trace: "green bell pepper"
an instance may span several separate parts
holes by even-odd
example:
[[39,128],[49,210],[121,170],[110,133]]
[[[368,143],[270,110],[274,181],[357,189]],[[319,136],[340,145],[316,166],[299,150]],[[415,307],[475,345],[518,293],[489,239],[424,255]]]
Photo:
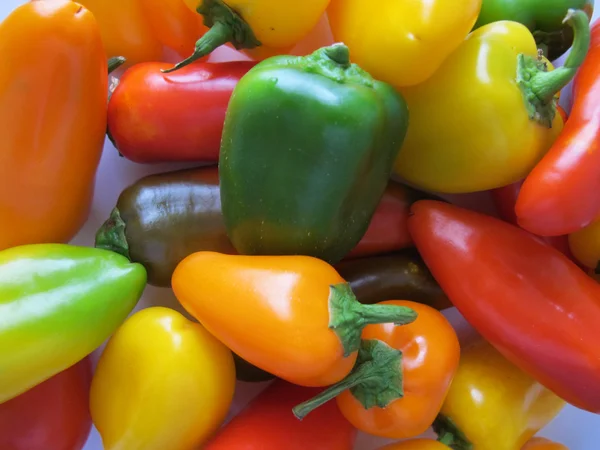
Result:
[[408,110],[403,98],[389,85],[375,80],[367,73],[354,64],[350,64],[348,48],[342,43],[320,49],[306,57],[278,56],[264,60],[249,71],[240,81],[234,90],[226,115],[220,155],[221,200],[226,229],[235,248],[242,254],[267,254],[272,255],[299,254],[317,257],[332,263],[340,261],[361,239],[384,192],[396,157],[404,139],[408,123]]
[[569,9],[580,9],[585,11],[591,19],[593,14],[594,0],[483,0],[480,14],[474,29],[493,22],[503,20],[509,20],[518,22],[528,27],[532,31],[538,45],[550,60],[555,60],[566,52],[571,46],[573,42],[573,29],[563,21]]
[[15,397],[76,363],[99,347],[116,329],[133,309],[141,296],[146,283],[146,274],[142,265],[130,263],[125,257],[105,250],[59,244],[38,244],[11,248],[0,252],[0,404]]

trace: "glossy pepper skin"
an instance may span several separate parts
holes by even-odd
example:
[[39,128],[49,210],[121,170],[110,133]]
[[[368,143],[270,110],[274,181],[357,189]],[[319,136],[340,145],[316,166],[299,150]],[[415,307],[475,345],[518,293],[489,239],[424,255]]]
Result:
[[570,249],[576,260],[589,269],[594,269],[598,274],[600,265],[600,221],[595,221],[584,228],[568,236],[568,244]]
[[526,178],[517,202],[516,211],[520,226],[538,235],[551,236],[573,233],[588,225],[600,216],[600,152],[598,136],[600,136],[600,107],[597,100],[600,94],[600,78],[598,74],[600,67],[600,21],[595,21],[592,28],[592,42],[590,51],[575,79],[573,87],[573,106],[564,131],[547,153]]
[[0,218],[0,250],[17,245],[51,242],[67,242],[77,233],[88,217],[93,194],[95,175],[103,146],[106,122],[107,65],[97,24],[91,13],[76,3],[65,0],[39,0],[18,6],[0,25],[0,51],[4,62],[0,71],[0,90],[2,97],[0,104],[0,120],[3,129],[0,147]]
[[442,437],[449,433],[454,437],[454,444],[447,444],[454,449],[473,448],[479,450],[518,450],[557,415],[566,403],[506,359],[491,345],[482,339],[476,339],[462,348],[459,366],[434,428]]
[[[412,208],[413,215],[409,219],[409,229],[419,251],[433,275],[452,302],[474,328],[510,361],[566,401],[582,409],[593,412],[600,412],[600,392],[594,387],[599,385],[600,355],[598,347],[588,343],[597,341],[600,328],[600,285],[586,274],[565,256],[523,230],[494,218],[439,202],[425,200],[415,203]],[[556,332],[559,325],[561,333]]]
[[537,437],[530,440],[521,450],[570,450],[566,446],[559,443],[553,442],[549,440],[544,438]]
[[96,18],[100,26],[106,57],[125,56],[128,66],[142,62],[161,61],[165,60],[164,47],[176,52],[180,57],[192,51],[196,41],[206,30],[197,16],[187,8],[183,0],[123,0],[116,3],[103,0],[83,0],[79,2],[90,10]]
[[586,12],[589,18],[593,16],[594,0],[482,0],[481,10],[473,29],[498,21],[508,20],[522,23],[532,32],[538,46],[544,50],[544,54],[551,60],[555,60],[566,52],[571,46],[573,42],[573,30],[562,22],[569,9],[580,9]]
[[368,323],[390,322],[401,324],[411,322],[415,317],[414,310],[397,306],[363,305],[357,302],[349,287],[331,265],[316,258],[304,256],[256,256],[226,255],[213,252],[198,252],[187,257],[178,265],[173,275],[172,288],[181,305],[211,333],[238,355],[255,366],[295,384],[311,387],[325,386],[339,381],[351,371],[357,356],[361,329]]
[[445,193],[467,193],[497,188],[522,180],[549,149],[562,128],[562,119],[556,112],[556,95],[570,80],[585,57],[589,43],[589,27],[587,15],[580,10],[569,15],[568,23],[576,29],[575,47],[563,67],[552,71],[549,62],[538,59],[536,43],[530,31],[522,24],[506,21],[489,24],[474,31],[445,62],[433,76],[418,86],[402,89],[411,114],[411,122],[406,139],[395,165],[395,173],[419,188]]
[[312,410],[335,397],[342,414],[359,430],[375,436],[398,439],[415,437],[425,432],[434,421],[448,390],[459,362],[460,346],[456,335],[451,325],[441,313],[428,306],[408,301],[393,300],[380,303],[381,306],[403,306],[413,309],[417,314],[416,320],[408,325],[378,324],[365,327],[362,334],[362,344],[357,364],[350,375],[343,381],[331,387],[315,398],[295,407],[294,414],[302,419]]
[[4,320],[0,324],[0,403],[13,398],[74,364],[89,354],[102,344],[122,322],[135,306],[145,287],[146,275],[141,265],[131,263],[125,258],[115,253],[98,249],[57,244],[38,244],[11,248],[0,252],[0,315]]
[[349,46],[355,62],[377,79],[384,81],[398,87],[417,85],[423,82],[431,76],[463,41],[475,23],[481,6],[481,0],[461,0],[453,2],[446,2],[442,0],[401,2],[393,0],[379,0],[374,4],[360,0],[332,0],[327,11],[329,21],[335,41],[344,43]]
[[356,259],[342,262],[336,265],[336,269],[339,273],[349,284],[358,301],[365,304],[373,304],[393,298],[401,298],[427,304],[440,310],[453,306],[443,292],[416,251],[410,249],[402,252]]
[[92,366],[90,358],[85,358],[79,362],[20,395],[0,405],[0,448],[11,450],[79,450],[83,449],[91,429],[92,423],[89,411],[89,392],[92,376]]
[[327,7],[329,0],[307,0],[300,2],[284,2],[277,0],[184,0],[190,10],[203,16],[204,24],[211,29],[196,43],[194,53],[168,71],[177,70],[207,55],[221,45],[231,43],[237,50],[242,49],[254,59],[263,59],[270,56],[287,53],[315,27]]
[[113,142],[121,155],[132,161],[141,163],[178,162],[217,162],[227,106],[234,88],[240,79],[255,63],[246,61],[214,63],[198,63],[171,74],[164,74],[159,70],[168,67],[166,63],[151,62],[135,65],[125,72],[111,97],[108,107],[108,129]]
[[235,370],[231,352],[200,325],[190,321],[176,311],[162,307],[150,307],[137,312],[124,323],[111,338],[101,356],[93,379],[90,397],[90,407],[94,423],[101,435],[105,449],[188,450],[199,448],[217,429],[224,420],[232,400],[235,386]]
[[205,446],[203,450],[307,450],[353,450],[357,431],[341,414],[336,404],[332,402],[302,421],[297,420],[291,411],[293,406],[319,393],[320,389],[297,386],[278,379],[257,396],[238,414]]
[[348,49],[342,44],[336,44],[304,57],[280,56],[263,61],[248,72],[235,88],[227,111],[220,154],[220,166],[222,206],[228,235],[239,253],[255,255],[305,255],[317,257],[331,263],[338,262],[351,251],[365,233],[388,182],[394,160],[400,149],[407,128],[408,112],[401,96],[389,85],[375,80],[357,66],[350,63]]

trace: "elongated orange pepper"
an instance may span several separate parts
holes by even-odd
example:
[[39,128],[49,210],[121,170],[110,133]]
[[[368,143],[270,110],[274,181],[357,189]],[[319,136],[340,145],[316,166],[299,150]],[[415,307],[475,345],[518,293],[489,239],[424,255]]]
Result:
[[93,194],[95,175],[102,151],[106,128],[107,92],[107,64],[99,29],[93,15],[79,4],[66,0],[39,0],[27,3],[15,9],[0,25],[0,51],[3,61],[0,71],[0,122],[3,128],[0,149],[0,250],[22,244],[52,242],[66,242],[74,236],[87,219]]
[[212,252],[198,252],[184,259],[177,267],[172,278],[172,287],[177,298],[187,311],[202,323],[205,328],[239,356],[256,366],[294,384],[316,387],[333,384],[345,377],[353,368],[361,341],[360,335],[363,327],[373,323],[392,323],[403,324],[413,321],[416,315],[412,308],[386,305],[361,305],[356,299],[349,286],[332,266],[319,259],[306,256],[250,256],[228,255]]

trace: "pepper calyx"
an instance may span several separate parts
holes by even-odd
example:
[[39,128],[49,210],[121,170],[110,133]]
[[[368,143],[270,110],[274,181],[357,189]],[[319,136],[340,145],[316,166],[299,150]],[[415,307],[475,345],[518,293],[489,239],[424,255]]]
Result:
[[95,247],[98,248],[115,252],[131,260],[129,249],[129,245],[125,234],[126,224],[121,217],[119,209],[116,206],[112,211],[110,216],[104,223],[97,232],[95,238]]
[[355,64],[350,62],[350,54],[349,49],[344,43],[336,43],[330,46],[323,47],[306,56],[298,57],[297,61],[302,68],[307,72],[311,72],[321,75],[341,84],[346,83],[351,83],[373,88],[375,81],[372,76]]
[[434,432],[439,436],[438,440],[454,450],[473,450],[474,446],[468,439],[465,434],[461,431],[452,419],[442,414],[439,414],[432,425]]

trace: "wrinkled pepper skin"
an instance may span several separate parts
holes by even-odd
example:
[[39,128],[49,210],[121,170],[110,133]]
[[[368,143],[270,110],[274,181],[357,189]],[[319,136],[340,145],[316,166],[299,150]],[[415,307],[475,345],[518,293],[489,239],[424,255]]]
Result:
[[147,270],[149,283],[157,286],[170,287],[172,274],[179,262],[192,253],[202,250],[226,253],[236,253],[226,234],[221,211],[218,170],[215,166],[196,169],[187,169],[161,174],[146,176],[124,190],[119,197],[114,211],[96,235],[96,247],[109,249],[128,257],[132,261],[142,263]]
[[206,30],[199,18],[187,8],[183,0],[123,0],[116,3],[104,0],[81,0],[80,3],[90,10],[96,18],[100,26],[103,41],[107,58],[122,56],[127,59],[126,66],[130,66],[142,62],[161,61],[165,60],[163,47],[167,47],[181,56],[193,50],[196,41]]
[[8,450],[82,450],[87,440],[92,426],[89,408],[89,394],[92,377],[92,366],[90,358],[86,358],[20,395],[0,405],[0,448]]
[[213,252],[197,252],[185,258],[177,267],[173,275],[172,288],[181,305],[211,333],[238,355],[250,363],[291,383],[309,387],[327,386],[344,378],[354,366],[360,344],[360,333],[365,324],[386,322],[400,324],[409,323],[415,319],[415,313],[411,308],[383,305],[363,305],[358,302],[349,287],[333,267],[320,259],[304,256],[262,256],[226,255]]
[[203,16],[204,24],[211,29],[196,43],[193,54],[169,70],[173,71],[185,66],[209,54],[222,44],[231,43],[236,49],[245,51],[251,58],[260,60],[272,56],[287,53],[315,27],[327,7],[329,0],[307,0],[300,2],[284,2],[277,0],[184,0],[190,10]]
[[232,400],[235,386],[235,370],[231,352],[199,324],[192,322],[176,311],[162,307],[150,307],[135,313],[112,336],[101,356],[93,379],[90,397],[90,407],[94,423],[102,437],[104,449],[185,450],[197,449],[214,433],[224,420]]
[[594,0],[483,0],[480,13],[474,28],[475,29],[493,22],[507,20],[518,22],[526,26],[533,34],[539,47],[543,49],[546,56],[553,61],[562,55],[571,47],[573,40],[573,30],[562,22],[569,9],[580,9],[585,11],[590,19],[593,14]]
[[141,265],[131,263],[121,255],[104,250],[60,244],[39,244],[12,248],[0,252],[0,316],[3,320],[0,324],[0,403],[11,399],[73,365],[99,347],[115,330],[132,310],[141,296],[146,282],[146,273]]
[[332,401],[302,421],[297,420],[292,411],[293,406],[319,393],[320,389],[297,386],[278,379],[256,397],[238,414],[205,446],[203,450],[307,450],[353,450],[357,432],[341,414],[336,404]]
[[280,56],[265,60],[250,70],[236,86],[227,111],[220,154],[221,197],[226,228],[234,246],[240,253],[252,255],[305,255],[317,257],[331,263],[337,263],[352,250],[365,233],[388,182],[393,162],[401,147],[408,123],[408,112],[401,96],[389,85],[376,81],[349,60],[348,48],[341,44],[322,48],[307,57]]
[[372,304],[395,298],[401,298],[426,304],[440,310],[453,306],[441,289],[416,251],[408,250],[399,253],[356,259],[342,262],[336,265],[336,269],[339,273],[350,285],[357,298],[361,303]]
[[564,445],[559,443],[553,442],[547,439],[539,437],[537,437],[530,440],[521,450],[570,450]]
[[[465,443],[470,443],[476,450],[518,450],[541,429],[547,425],[565,406],[565,402],[507,360],[492,346],[482,339],[478,339],[462,347],[460,363],[434,429],[442,436],[449,431],[455,438],[455,444],[449,447],[457,449],[466,448]],[[452,420],[450,425],[446,422]]]
[[374,3],[357,0],[332,0],[327,11],[329,21],[335,41],[344,43],[349,46],[355,62],[375,78],[398,87],[417,85],[429,78],[464,40],[474,25],[481,7],[481,0],[463,0],[448,2],[443,0],[399,2],[395,0],[380,0]]
[[395,173],[418,188],[448,194],[469,193],[497,188],[522,180],[550,148],[563,127],[562,118],[556,112],[557,93],[571,80],[586,54],[589,43],[589,25],[587,15],[580,10],[571,15],[568,21],[576,30],[576,49],[571,52],[563,67],[553,71],[550,62],[538,59],[538,51],[532,34],[523,24],[507,21],[495,22],[475,30],[428,80],[418,86],[402,89],[410,111],[410,126],[403,146],[395,165]]
[[431,272],[451,301],[474,328],[510,361],[567,402],[590,412],[600,413],[600,347],[591,344],[600,340],[600,285],[564,255],[523,230],[500,220],[444,203],[426,200],[414,203],[408,226],[417,248]]
[[214,63],[198,63],[171,74],[163,74],[160,70],[169,67],[164,63],[152,62],[135,65],[125,72],[111,97],[108,107],[108,129],[113,142],[121,155],[132,161],[141,163],[178,162],[217,162],[227,106],[234,88],[240,79],[255,63],[246,61]]
[[387,445],[378,450],[448,450],[451,448],[446,445],[438,441],[430,439],[413,439],[401,442]]
[[573,106],[564,130],[551,148],[526,178],[516,204],[516,212],[520,226],[536,234],[544,236],[553,236],[573,233],[587,226],[600,217],[600,104],[598,100],[600,93],[600,21],[596,20],[592,28],[592,42],[590,51],[575,79],[573,86]]
[[38,0],[18,6],[0,25],[0,50],[3,60],[0,76],[2,139],[0,146],[0,218],[0,250],[17,245],[41,243],[64,243],[73,238],[87,219],[92,201],[95,177],[103,146],[106,126],[107,65],[98,26],[92,14],[78,4],[67,0]]

